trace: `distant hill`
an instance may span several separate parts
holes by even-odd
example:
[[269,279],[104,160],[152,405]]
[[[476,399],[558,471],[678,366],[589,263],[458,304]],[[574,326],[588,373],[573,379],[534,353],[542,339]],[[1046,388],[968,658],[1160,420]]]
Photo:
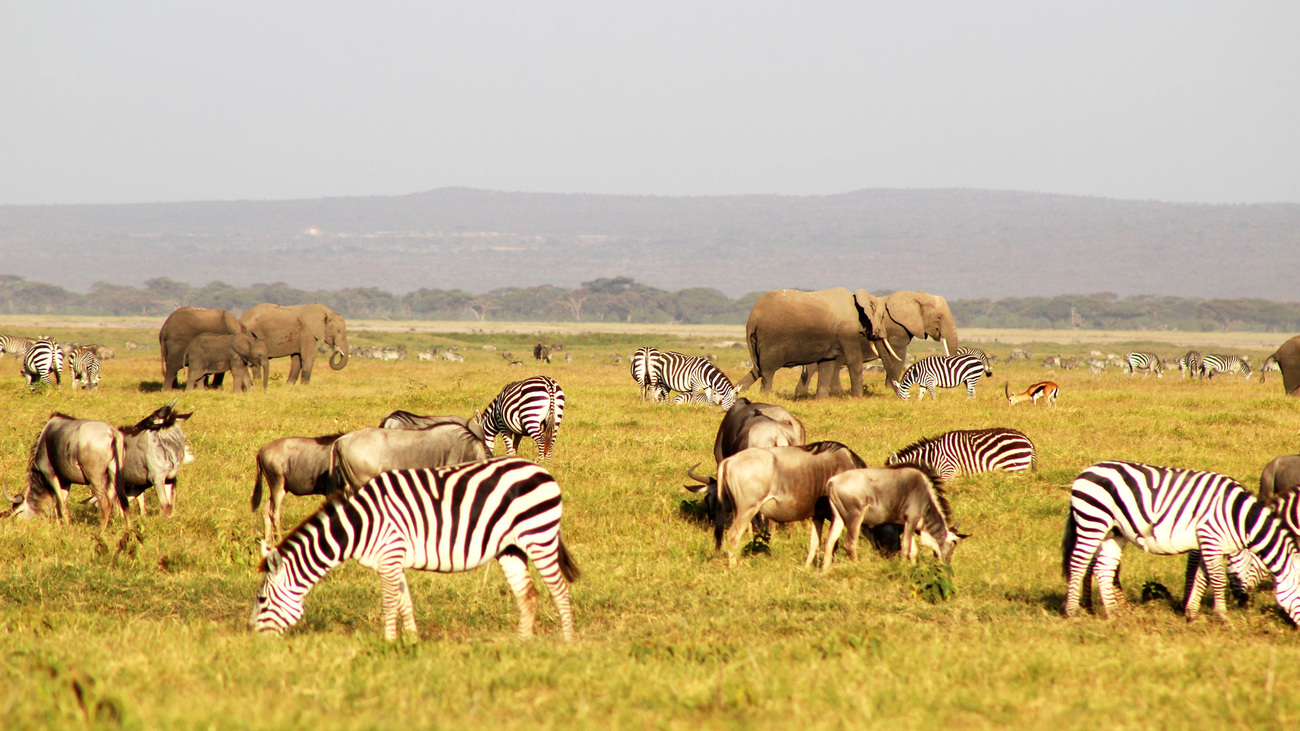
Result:
[[511,193],[451,188],[404,196],[163,204],[0,207],[0,271],[84,292],[96,281],[135,285],[162,276],[198,284],[219,280],[236,286],[282,281],[310,291],[372,286],[399,293],[423,287],[484,292],[498,287],[549,284],[572,287],[583,281],[625,275],[659,288],[715,287],[732,296],[780,287],[923,289],[955,299],[1019,297],[1098,292],[1233,298],[1300,299],[1300,204],[1199,205],[973,190],[866,190],[837,195],[673,197]]

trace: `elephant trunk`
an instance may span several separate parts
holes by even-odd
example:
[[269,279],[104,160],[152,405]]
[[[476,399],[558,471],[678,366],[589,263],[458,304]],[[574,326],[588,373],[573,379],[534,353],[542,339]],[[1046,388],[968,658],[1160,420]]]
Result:
[[332,353],[329,363],[332,370],[341,370],[348,364],[349,355],[342,350],[336,347],[333,354]]
[[265,357],[259,358],[263,383],[263,390],[266,391],[268,387],[269,377],[269,359]]

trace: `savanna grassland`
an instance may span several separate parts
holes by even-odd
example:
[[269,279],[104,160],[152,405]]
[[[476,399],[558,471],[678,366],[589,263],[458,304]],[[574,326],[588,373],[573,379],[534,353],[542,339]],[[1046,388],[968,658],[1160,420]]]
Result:
[[[286,386],[287,362],[276,360],[268,393],[195,392],[180,396],[196,461],[182,470],[176,516],[141,519],[143,543],[126,542],[118,519],[101,540],[93,507],[77,504],[69,527],[50,519],[0,522],[0,728],[23,728],[842,728],[887,723],[894,727],[1001,728],[1295,728],[1300,722],[1300,639],[1264,591],[1223,625],[1211,617],[1188,625],[1169,599],[1142,600],[1143,585],[1156,581],[1180,598],[1184,560],[1126,550],[1123,576],[1132,606],[1116,620],[1064,620],[1059,548],[1071,481],[1081,468],[1100,459],[1122,458],[1221,471],[1254,488],[1261,465],[1277,454],[1300,451],[1300,401],[1283,397],[1279,378],[1198,382],[1071,370],[1046,374],[1039,364],[999,364],[971,402],[958,390],[941,391],[938,401],[902,403],[871,373],[867,399],[793,400],[794,372],[783,371],[767,401],[783,404],[805,422],[810,438],[845,441],[872,465],[919,437],[955,428],[1010,426],[1028,433],[1039,447],[1037,473],[960,478],[947,487],[955,515],[973,536],[957,548],[953,562],[956,597],[934,605],[917,596],[907,564],[866,551],[856,564],[839,557],[829,576],[801,567],[808,530],[801,524],[775,532],[770,549],[727,569],[684,489],[686,468],[699,461],[707,471],[720,410],[641,403],[625,357],[643,343],[698,353],[705,344],[733,380],[743,372],[744,350],[712,346],[716,338],[573,333],[546,337],[564,342],[574,362],[534,363],[531,335],[352,332],[351,345],[405,344],[413,357],[395,364],[357,358],[337,373],[320,363],[310,386]],[[353,563],[333,571],[307,598],[304,620],[284,638],[253,635],[246,626],[257,584],[262,518],[249,510],[256,450],[280,436],[323,434],[377,424],[391,410],[466,415],[486,405],[504,383],[532,373],[549,373],[566,389],[567,408],[550,468],[564,491],[564,535],[584,574],[573,590],[579,639],[561,643],[555,610],[543,589],[538,638],[526,644],[513,639],[518,612],[498,567],[460,575],[409,573],[421,643],[383,643],[378,577]],[[0,483],[12,493],[24,486],[30,444],[51,410],[127,425],[173,397],[160,392],[155,330],[86,328],[46,329],[60,339],[102,342],[117,348],[98,392],[27,393],[11,355],[0,361]],[[1003,380],[1020,389],[1047,376],[1062,385],[1059,407],[1008,406],[1001,396]],[[417,362],[413,353],[433,343],[462,346],[465,363]],[[284,523],[293,526],[318,506],[320,499],[288,497]],[[1113,353],[1148,345],[1169,358],[1187,349],[1165,344],[1111,343],[1100,348]],[[1027,345],[1035,353],[1086,354],[1089,344]],[[511,368],[487,343],[526,361]],[[127,339],[153,344],[153,350],[125,351]],[[988,346],[1005,359],[1009,345]]]

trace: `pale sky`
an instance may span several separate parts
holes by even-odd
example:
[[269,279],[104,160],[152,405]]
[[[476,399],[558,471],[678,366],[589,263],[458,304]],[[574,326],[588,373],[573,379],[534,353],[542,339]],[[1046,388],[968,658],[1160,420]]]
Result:
[[1207,203],[1300,202],[1300,3],[1296,2],[770,2],[231,2],[0,2],[0,204],[158,202],[404,194],[448,186],[535,192],[680,195],[763,193],[826,194],[868,188],[979,188]]

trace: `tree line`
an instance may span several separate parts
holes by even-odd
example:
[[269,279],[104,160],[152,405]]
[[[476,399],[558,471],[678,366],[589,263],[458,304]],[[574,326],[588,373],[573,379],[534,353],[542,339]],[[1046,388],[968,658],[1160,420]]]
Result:
[[[12,275],[0,275],[0,313],[121,316],[164,316],[180,306],[222,308],[237,313],[262,302],[287,305],[320,302],[349,318],[372,319],[545,321],[716,324],[743,324],[761,292],[752,292],[734,299],[711,287],[669,291],[642,284],[629,277],[600,278],[571,289],[549,285],[499,288],[485,293],[423,288],[399,296],[374,287],[333,290],[301,290],[281,282],[238,287],[217,281],[198,287],[164,277],[149,280],[141,287],[98,282],[85,294]],[[1146,296],[1125,297],[1104,293],[1019,298],[955,300],[948,302],[960,327],[996,328],[1292,332],[1300,331],[1300,303],[1253,299],[1210,299]]]

